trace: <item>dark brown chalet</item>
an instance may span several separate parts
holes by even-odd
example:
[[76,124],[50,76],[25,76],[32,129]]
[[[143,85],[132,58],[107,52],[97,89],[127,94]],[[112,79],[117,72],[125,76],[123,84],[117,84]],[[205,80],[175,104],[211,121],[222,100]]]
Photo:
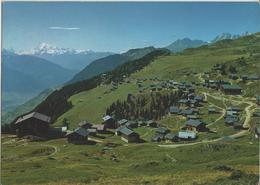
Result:
[[85,128],[80,128],[82,127],[78,128],[73,131],[66,134],[67,139],[69,143],[78,144],[87,144],[89,133]]
[[15,127],[17,136],[20,137],[27,135],[32,135],[44,137],[47,133],[49,128],[49,124],[51,120],[51,118],[50,117],[40,113],[36,112],[33,112],[20,117],[19,117],[15,123]]

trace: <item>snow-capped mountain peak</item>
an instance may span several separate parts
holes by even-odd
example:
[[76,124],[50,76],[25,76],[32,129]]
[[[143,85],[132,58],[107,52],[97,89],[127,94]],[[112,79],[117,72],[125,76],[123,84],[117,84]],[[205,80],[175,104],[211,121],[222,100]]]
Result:
[[87,54],[92,52],[94,51],[88,50],[81,50],[66,48],[61,48],[54,45],[53,45],[43,42],[44,43],[40,43],[39,46],[38,46],[34,48],[29,51],[22,51],[17,54],[21,54],[38,55],[55,55],[72,54]]

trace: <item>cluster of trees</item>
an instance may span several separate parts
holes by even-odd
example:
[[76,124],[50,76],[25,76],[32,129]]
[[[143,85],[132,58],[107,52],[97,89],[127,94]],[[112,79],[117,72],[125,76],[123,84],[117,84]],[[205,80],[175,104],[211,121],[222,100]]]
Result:
[[116,119],[121,119],[126,118],[124,119],[138,120],[136,119],[142,120],[146,120],[153,119],[158,120],[162,118],[168,111],[170,106],[177,104],[178,100],[186,96],[182,91],[175,91],[177,92],[166,93],[162,93],[158,92],[152,93],[149,95],[139,95],[136,97],[132,95],[128,95],[127,100],[123,101],[119,101],[119,100],[113,103],[107,108],[106,113],[107,115],[111,115]]

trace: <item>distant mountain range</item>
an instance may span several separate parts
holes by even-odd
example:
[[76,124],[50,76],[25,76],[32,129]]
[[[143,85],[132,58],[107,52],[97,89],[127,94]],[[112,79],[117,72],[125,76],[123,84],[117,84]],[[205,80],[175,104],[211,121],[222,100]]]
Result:
[[249,35],[252,33],[246,32],[242,34],[235,34],[227,33],[223,33],[215,37],[211,42],[213,43],[221,40],[228,39],[233,39],[231,40],[236,39],[240,37]]
[[179,39],[175,41],[171,44],[165,47],[168,49],[173,52],[180,52],[184,50],[185,49],[189,48],[193,48],[198,47],[203,45],[208,44],[208,43],[201,40],[192,40],[189,38],[185,38],[183,39]]
[[70,79],[77,71],[66,69],[62,67],[47,60],[37,57],[29,55],[18,55],[10,51],[3,50],[2,57],[2,82],[3,104],[3,110],[11,108],[23,103],[34,96],[35,96],[44,89],[54,87],[62,84]]
[[90,50],[81,50],[66,48],[62,48],[45,43],[41,43],[39,46],[29,51],[25,51],[17,53],[19,54],[24,54],[36,56],[48,60],[65,68],[79,71],[85,67],[93,61],[107,56],[115,53],[110,52],[97,52]]
[[79,81],[85,80],[102,73],[113,70],[114,69],[118,66],[132,60],[138,59],[151,52],[155,50],[155,48],[153,47],[146,47],[144,48],[132,49],[124,53],[120,54],[116,54],[112,55],[96,60],[87,66],[73,77],[68,83],[73,83]]

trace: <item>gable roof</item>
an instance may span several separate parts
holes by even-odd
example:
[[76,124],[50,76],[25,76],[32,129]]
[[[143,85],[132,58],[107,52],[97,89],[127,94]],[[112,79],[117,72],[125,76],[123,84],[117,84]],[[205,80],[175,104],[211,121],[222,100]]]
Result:
[[168,129],[164,127],[160,127],[156,129],[156,132],[159,133],[163,134],[169,132],[169,129]]
[[105,129],[105,125],[101,124],[96,124],[91,127],[98,129],[96,130],[100,131],[98,130],[104,130]]
[[123,134],[128,136],[136,132],[134,132],[134,131],[129,128],[125,126],[121,126],[123,127],[119,127],[117,130],[117,132],[119,132]]
[[170,108],[170,112],[172,112],[176,113],[180,112],[180,109],[178,107],[172,106]]
[[120,125],[123,125],[127,123],[129,121],[125,119],[122,119],[118,121],[119,126]]
[[105,121],[106,121],[112,118],[111,116],[107,115],[102,118],[104,122]]
[[80,127],[71,132],[66,135],[67,136],[75,133],[84,137],[88,136],[89,134],[89,132],[85,129]]
[[81,121],[78,125],[81,127],[86,126],[90,126],[88,127],[92,126],[92,124],[85,120],[83,121]]
[[194,113],[195,112],[191,109],[185,109],[187,110],[183,110],[182,109],[181,114],[187,115],[190,115]]
[[194,138],[192,139],[196,138],[196,133],[191,131],[181,131],[178,133],[178,137],[181,138],[185,139],[192,138]]
[[197,127],[202,124],[202,121],[195,119],[197,120],[193,119],[190,119],[184,123],[186,124],[184,125],[188,126]]
[[168,133],[165,135],[165,139],[167,139],[171,140],[177,137],[175,134],[171,133]]
[[237,85],[231,85],[226,84],[222,85],[222,88],[225,90],[241,90],[241,87]]
[[31,112],[33,113],[30,113],[26,115],[19,117],[15,123],[16,124],[17,124],[26,120],[30,118],[35,118],[44,122],[49,123],[50,123],[51,119],[50,117],[40,113],[36,112]]

